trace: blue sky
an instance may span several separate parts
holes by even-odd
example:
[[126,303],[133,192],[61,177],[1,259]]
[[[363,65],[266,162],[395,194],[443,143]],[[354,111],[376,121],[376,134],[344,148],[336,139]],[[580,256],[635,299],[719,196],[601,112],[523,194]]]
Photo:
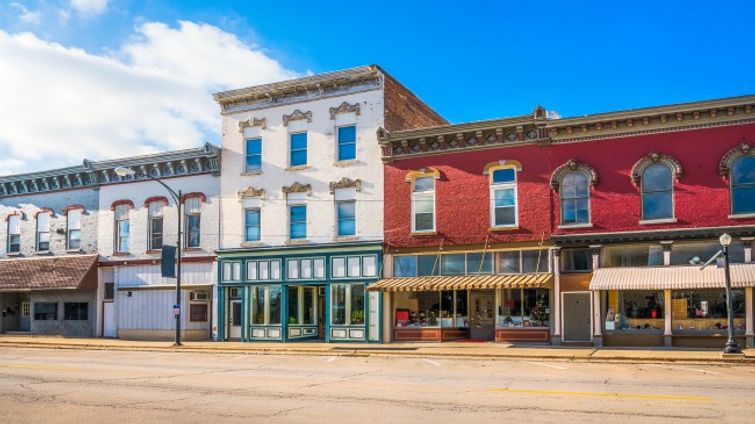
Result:
[[[325,2],[243,1],[216,2],[196,1],[17,0],[0,4],[0,30],[14,47],[30,51],[36,65],[53,59],[37,54],[20,35],[28,33],[51,48],[59,45],[75,56],[75,48],[83,49],[88,59],[106,58],[133,71],[166,71],[199,90],[198,97],[167,96],[164,101],[191,101],[219,89],[374,63],[380,64],[452,123],[529,113],[538,103],[565,116],[755,93],[755,51],[751,29],[755,11],[753,2],[654,1],[576,2],[469,2],[462,8],[455,2],[407,1],[385,2],[334,1]],[[229,40],[242,46],[227,54],[249,56],[247,61],[210,54],[191,57],[192,47],[180,41],[194,28],[180,22],[203,25],[195,36],[211,33],[220,47]],[[200,138],[218,143],[217,127],[210,121],[208,104],[204,110],[170,111],[194,127],[194,132],[185,130],[186,143],[196,143]],[[26,132],[22,129],[0,136],[0,153],[18,160],[0,164],[0,173],[37,168],[44,157],[25,155],[8,139]],[[181,141],[160,141],[160,132],[147,126],[124,136],[143,151],[184,146]],[[100,149],[95,141],[86,145],[93,157],[126,153],[121,149]],[[162,49],[179,50],[173,43],[188,46],[168,64],[160,59]],[[275,65],[258,74],[254,54]],[[76,77],[78,66],[70,74],[48,83],[57,86]],[[59,159],[63,164],[76,160],[74,154],[90,153],[84,150]],[[65,121],[59,132],[54,127],[40,136],[59,133],[66,130]],[[0,73],[3,65],[13,66],[8,57],[0,57]],[[208,61],[218,66],[209,70]],[[106,79],[118,82],[117,75]],[[88,69],[84,72],[109,72]]]

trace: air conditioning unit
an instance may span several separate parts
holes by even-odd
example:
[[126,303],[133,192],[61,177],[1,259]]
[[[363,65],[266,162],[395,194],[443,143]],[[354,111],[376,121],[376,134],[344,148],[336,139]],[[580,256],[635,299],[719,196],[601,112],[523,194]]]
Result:
[[203,291],[194,291],[190,292],[190,300],[193,301],[207,301],[209,297],[207,292]]

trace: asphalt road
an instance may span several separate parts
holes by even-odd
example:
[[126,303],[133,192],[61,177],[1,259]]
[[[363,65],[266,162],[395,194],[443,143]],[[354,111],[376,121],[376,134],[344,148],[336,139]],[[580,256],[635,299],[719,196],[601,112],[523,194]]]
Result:
[[675,364],[618,364],[520,360],[502,361],[389,357],[289,356],[0,348],[0,423],[87,423],[158,422],[205,423],[209,422],[404,423],[566,422],[595,423],[613,422],[664,423],[693,420],[700,422],[755,422],[755,367]]

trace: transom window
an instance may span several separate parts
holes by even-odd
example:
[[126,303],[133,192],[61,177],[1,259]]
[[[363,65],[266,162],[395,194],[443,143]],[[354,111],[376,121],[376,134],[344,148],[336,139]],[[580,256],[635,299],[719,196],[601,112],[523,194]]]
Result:
[[356,127],[352,125],[350,126],[345,126],[337,128],[338,146],[338,161],[352,160],[356,158]]
[[316,279],[321,279],[325,278],[325,258],[296,258],[294,259],[288,259],[286,263],[287,271],[287,276],[289,280]]
[[307,132],[302,132],[300,133],[295,133],[290,135],[290,166],[302,166],[307,164]]
[[413,217],[412,224],[412,232],[431,232],[435,230],[435,177],[419,177],[414,180],[412,198],[412,213]]
[[222,275],[223,281],[240,281],[241,277],[241,262],[223,262],[223,271]]
[[732,214],[742,214],[755,213],[755,156],[750,155],[740,157],[733,162],[731,169],[731,187],[732,209]]
[[281,280],[281,260],[276,259],[274,260],[262,260],[248,261],[246,262],[247,270],[246,279],[252,281]]
[[517,226],[518,222],[517,188],[516,173],[515,168],[505,168],[492,171],[491,182],[491,219],[493,227],[512,227]]
[[562,178],[560,185],[560,198],[561,220],[561,225],[569,225],[590,224],[590,211],[589,204],[590,198],[588,176],[583,172],[575,171],[567,174]]
[[369,256],[357,256],[335,257],[332,258],[332,278],[348,278],[371,277],[377,277],[377,258],[374,254]]
[[42,252],[49,251],[50,247],[50,222],[51,214],[48,212],[40,212],[37,216],[36,243],[36,247],[37,251]]
[[10,253],[16,253],[20,252],[21,237],[20,236],[20,215],[12,215],[8,217],[8,230],[7,251]]
[[262,140],[259,138],[252,139],[246,140],[246,152],[245,171],[252,172],[261,170],[262,158]]
[[643,172],[641,181],[642,189],[642,219],[647,220],[666,219],[673,218],[674,214],[673,201],[673,182],[672,171],[670,167],[662,163],[658,163],[647,167]]

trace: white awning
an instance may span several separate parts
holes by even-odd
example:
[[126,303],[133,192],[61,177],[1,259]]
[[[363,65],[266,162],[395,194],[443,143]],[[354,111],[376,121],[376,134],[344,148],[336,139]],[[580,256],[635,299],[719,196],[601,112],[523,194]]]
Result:
[[[723,268],[718,268],[714,265],[710,265],[702,271],[699,266],[638,267],[599,268],[594,270],[589,289],[596,290],[652,290],[675,289],[698,289],[725,288],[725,276]],[[746,264],[732,264],[730,268],[732,288],[755,287],[755,262]]]

